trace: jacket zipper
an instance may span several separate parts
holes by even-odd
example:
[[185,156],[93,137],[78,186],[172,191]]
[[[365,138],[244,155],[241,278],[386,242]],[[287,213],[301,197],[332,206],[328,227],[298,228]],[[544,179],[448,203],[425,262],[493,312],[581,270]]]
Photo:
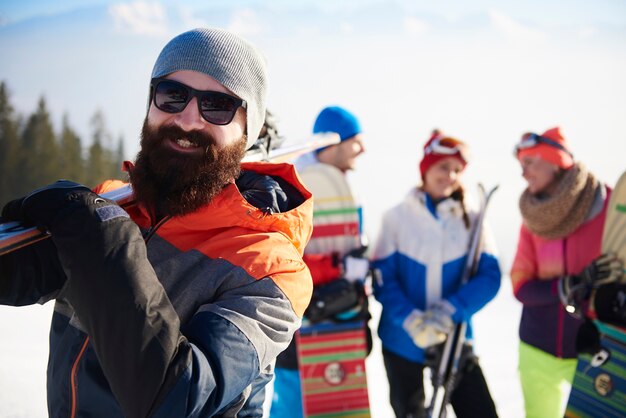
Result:
[[77,406],[77,386],[76,377],[77,373],[78,365],[83,356],[87,346],[90,339],[87,335],[78,355],[75,360],[71,370],[70,382],[71,386],[71,409],[70,418],[75,418],[76,414]]
[[170,216],[166,216],[154,225],[153,225],[148,229],[144,235],[144,240],[147,245],[148,242],[153,236],[160,227],[172,217]]

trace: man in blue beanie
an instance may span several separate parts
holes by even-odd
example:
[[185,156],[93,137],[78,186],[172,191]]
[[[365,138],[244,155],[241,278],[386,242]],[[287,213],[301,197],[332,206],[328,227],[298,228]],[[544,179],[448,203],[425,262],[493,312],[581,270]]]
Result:
[[337,106],[331,106],[323,109],[316,118],[313,128],[313,133],[320,133],[331,132],[339,134],[341,143],[322,148],[301,157],[295,162],[296,168],[300,171],[312,164],[320,162],[334,166],[344,172],[355,169],[356,163],[356,158],[360,155],[365,152],[365,148],[363,135],[360,124],[356,116],[344,108]]
[[154,66],[150,83],[149,104],[141,135],[141,149],[134,164],[127,163],[134,199],[124,207],[97,194],[127,186],[109,180],[93,190],[69,181],[60,181],[5,205],[1,217],[48,230],[52,236],[0,257],[0,304],[19,306],[56,300],[51,328],[47,386],[49,417],[164,417],[263,417],[264,386],[271,378],[275,357],[288,346],[312,294],[311,276],[301,256],[312,229],[312,199],[290,164],[241,163],[245,151],[257,140],[265,114],[267,78],[263,57],[252,45],[232,33],[217,29],[193,29],[174,38],[164,47]]
[[[358,227],[357,235],[347,247],[332,238],[316,236],[316,228],[323,228],[321,219],[315,215],[320,207],[316,205],[314,211],[314,228],[311,240],[305,251],[304,259],[311,272],[315,289],[313,299],[304,317],[311,323],[326,321],[367,321],[370,317],[363,282],[369,270],[369,262],[364,257],[366,239],[362,233],[361,205],[352,208],[356,212]],[[335,190],[324,190],[325,186],[315,183],[308,184],[306,179],[315,178],[321,172],[326,179],[342,184],[337,188],[344,190],[348,196],[344,198],[353,196],[344,174],[356,168],[356,159],[365,152],[364,137],[359,121],[350,111],[338,106],[331,106],[323,109],[316,118],[313,128],[313,133],[338,133],[342,142],[305,154],[296,160],[295,165],[303,180],[316,199],[319,196],[327,197]],[[271,418],[296,418],[303,417],[303,408],[296,339],[294,339],[286,350],[278,356],[275,370],[274,393],[270,414]],[[320,305],[315,295],[323,295],[325,299],[322,304],[338,306],[342,304],[340,298],[350,295],[359,300],[357,306],[352,305],[343,310],[329,312],[313,311],[315,305]],[[371,348],[371,332],[366,325],[368,353]],[[344,242],[346,237],[338,237],[339,241]],[[320,248],[318,240],[325,241]]]

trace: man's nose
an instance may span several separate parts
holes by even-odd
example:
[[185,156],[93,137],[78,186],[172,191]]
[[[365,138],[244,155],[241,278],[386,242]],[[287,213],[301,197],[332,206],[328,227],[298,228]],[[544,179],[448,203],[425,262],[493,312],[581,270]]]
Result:
[[361,140],[357,140],[356,143],[358,146],[358,154],[361,154],[365,152],[366,150],[366,148],[364,142]]
[[522,166],[522,177],[526,178],[526,177],[528,174],[528,170],[527,166],[523,165]]
[[175,118],[174,122],[178,127],[187,132],[196,130],[200,130],[204,127],[206,123],[202,117],[199,112],[197,98],[193,97],[182,112],[178,113]]

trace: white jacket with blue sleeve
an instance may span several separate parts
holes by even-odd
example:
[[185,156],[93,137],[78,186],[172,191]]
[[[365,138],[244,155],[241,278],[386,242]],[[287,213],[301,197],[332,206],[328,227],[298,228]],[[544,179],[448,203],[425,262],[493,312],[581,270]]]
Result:
[[[373,256],[373,265],[379,272],[374,283],[374,295],[383,307],[378,331],[384,349],[412,361],[424,362],[424,351],[416,346],[402,325],[409,314],[415,309],[424,311],[435,302],[445,299],[456,308],[452,318],[455,322],[468,321],[467,338],[472,338],[471,317],[495,297],[500,286],[501,272],[495,252],[494,241],[485,226],[483,233],[483,240],[477,273],[462,287],[461,278],[466,261],[470,231],[464,224],[461,203],[450,198],[440,202],[435,206],[429,196],[415,187],[402,202],[385,213]],[[470,222],[475,222],[477,211],[467,208]]]

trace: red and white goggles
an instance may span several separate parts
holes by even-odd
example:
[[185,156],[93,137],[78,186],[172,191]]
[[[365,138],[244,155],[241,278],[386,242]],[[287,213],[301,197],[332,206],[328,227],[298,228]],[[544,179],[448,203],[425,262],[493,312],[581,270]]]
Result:
[[470,157],[468,148],[466,144],[454,138],[438,136],[426,146],[424,150],[425,155],[433,154],[447,156],[452,156],[458,154],[465,163],[468,163]]

